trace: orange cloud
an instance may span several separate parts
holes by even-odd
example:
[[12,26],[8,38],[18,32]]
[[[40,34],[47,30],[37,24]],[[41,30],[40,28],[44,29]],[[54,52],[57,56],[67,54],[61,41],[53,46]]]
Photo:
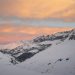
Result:
[[[9,1],[5,0],[7,1],[3,0],[4,1],[0,0],[0,14],[4,16],[4,15],[7,16],[16,16],[24,18],[49,18],[49,17],[53,18],[51,17],[56,18],[60,18],[71,17],[75,17],[75,13],[74,15],[75,11],[75,7],[74,4],[75,6],[75,1],[73,0],[14,0],[16,1],[12,0],[7,0]],[[69,12],[65,11],[68,7],[68,11]]]
[[18,26],[8,25],[4,25],[1,27],[0,25],[0,33],[11,33],[24,34],[34,35],[39,34],[49,34],[62,31],[69,30],[73,28],[67,27],[55,27],[41,26],[36,27],[38,26],[26,26],[22,25]]
[[29,36],[16,34],[3,34],[1,35],[0,33],[0,44],[5,43],[3,44],[16,41],[24,40],[28,40],[32,38],[32,35]]

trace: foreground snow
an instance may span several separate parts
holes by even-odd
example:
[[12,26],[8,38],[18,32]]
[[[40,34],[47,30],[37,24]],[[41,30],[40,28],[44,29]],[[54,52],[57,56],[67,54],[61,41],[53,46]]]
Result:
[[[0,53],[0,74],[3,75],[75,75],[75,41],[73,40],[70,41],[66,40],[65,41],[65,42],[60,43],[62,44],[57,45],[55,44],[51,47],[50,47],[47,49],[37,54],[30,59],[27,60],[21,63],[16,65],[12,65],[9,61],[10,56]],[[59,61],[59,59],[62,59],[62,61]],[[69,58],[69,60],[65,60],[68,58]]]
[[[48,48],[48,49],[44,51],[39,53],[39,54],[36,55],[32,58],[28,60],[27,61],[17,65],[20,67],[23,68],[27,68],[28,70],[32,70],[37,72],[42,73],[46,75],[48,74],[49,75],[75,75],[75,41],[73,40],[74,41],[69,41],[69,43],[66,39],[66,41],[58,45],[54,45],[50,48]],[[62,59],[62,61],[58,60],[61,59]],[[69,58],[69,60],[66,59]]]

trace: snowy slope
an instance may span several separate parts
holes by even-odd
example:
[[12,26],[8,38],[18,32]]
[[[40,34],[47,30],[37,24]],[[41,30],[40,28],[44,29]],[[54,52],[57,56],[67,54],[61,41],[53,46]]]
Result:
[[6,54],[2,54],[0,51],[0,75],[41,75],[41,74],[34,71],[27,70],[27,69],[20,68],[16,66],[15,66],[9,62],[11,61],[10,58],[12,57]]
[[10,64],[10,59],[12,57],[6,54],[4,54],[0,52],[0,64]]
[[15,66],[7,65],[0,65],[0,67],[3,67],[1,68],[0,69],[0,75],[41,75],[41,74],[33,71],[29,71],[25,69],[19,68]]
[[[0,75],[14,75],[12,74],[17,75],[75,75],[75,30],[72,30],[70,31],[57,33],[53,35],[41,36],[34,39],[33,38],[33,42],[28,42],[24,43],[23,41],[22,45],[15,47],[17,48],[10,49],[7,51],[6,52],[4,48],[4,50],[5,52],[0,53]],[[14,62],[19,62],[14,64],[16,65],[14,65],[11,63],[11,58],[15,59],[13,60],[12,61]],[[25,59],[25,60],[22,59],[26,58]],[[22,61],[19,61],[20,60]]]
[[[13,66],[9,61],[9,57],[8,59],[9,56],[5,55],[5,56],[1,54],[0,55],[1,55],[0,58],[2,57],[3,57],[2,60],[0,59],[0,67],[3,67],[1,68],[0,69],[0,74],[3,75],[11,75],[9,74],[13,75],[11,74],[18,75],[25,75],[23,74],[30,75],[36,75],[34,74],[39,75],[75,75],[75,41],[73,40],[69,40],[71,41],[65,40],[67,41],[60,43],[62,44],[57,45],[53,45],[53,46],[37,54],[30,59],[27,60],[19,64]],[[62,59],[62,61],[61,61],[58,59]],[[66,59],[69,58],[69,60]],[[1,62],[6,62],[4,63]]]
[[39,53],[40,54],[37,54],[32,58],[20,64],[19,65],[18,63],[19,67],[23,68],[27,68],[29,70],[34,70],[34,71],[42,73],[46,75],[51,75],[49,74],[54,75],[75,75],[75,41],[74,40],[70,41],[67,41],[66,39],[66,41],[58,45],[54,45],[50,48],[48,48],[48,49],[44,51]]

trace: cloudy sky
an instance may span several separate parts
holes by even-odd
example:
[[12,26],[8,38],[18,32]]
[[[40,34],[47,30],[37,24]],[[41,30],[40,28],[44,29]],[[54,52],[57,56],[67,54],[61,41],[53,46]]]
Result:
[[51,34],[53,33],[62,31],[67,30],[74,28],[75,28],[75,0],[0,0],[0,43],[12,42],[14,41],[23,40],[25,40],[23,39],[28,40],[32,38],[37,35],[47,34]]

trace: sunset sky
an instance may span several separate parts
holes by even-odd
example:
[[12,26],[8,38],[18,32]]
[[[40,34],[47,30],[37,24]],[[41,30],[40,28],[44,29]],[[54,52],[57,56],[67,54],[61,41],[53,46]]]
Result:
[[36,36],[38,35],[47,34],[51,34],[62,31],[67,30],[71,30],[69,29],[75,28],[75,0],[0,0],[0,44],[5,43],[21,40],[27,40],[31,39]]

